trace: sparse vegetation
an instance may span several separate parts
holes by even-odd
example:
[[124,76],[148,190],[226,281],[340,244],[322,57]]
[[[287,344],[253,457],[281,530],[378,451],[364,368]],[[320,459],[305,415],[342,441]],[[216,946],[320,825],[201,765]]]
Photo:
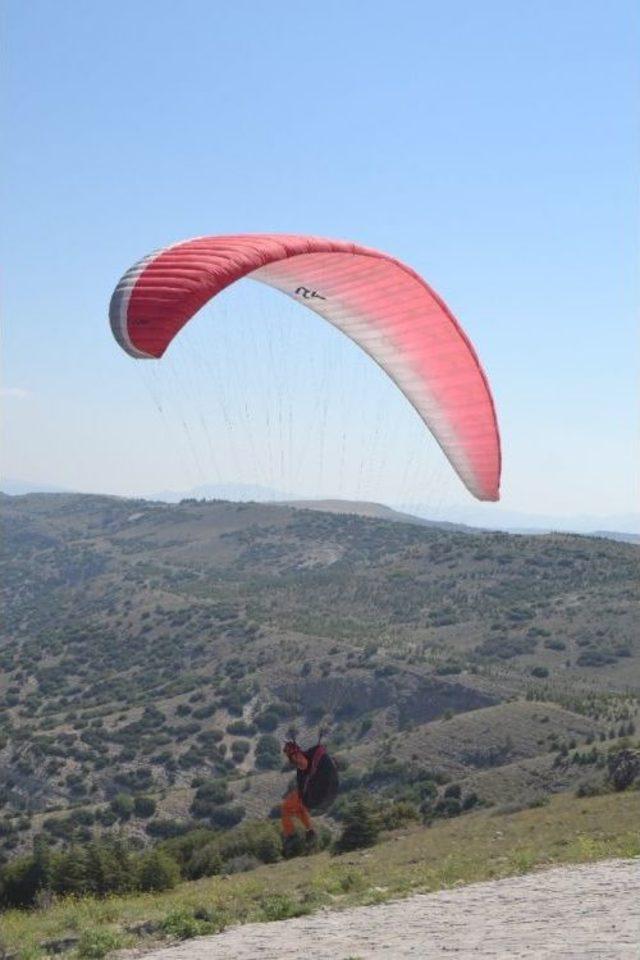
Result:
[[[282,739],[291,735],[308,744],[329,719],[328,746],[340,755],[342,790],[333,810],[334,831],[346,829],[345,816],[357,791],[367,791],[383,827],[464,817],[478,805],[522,805],[557,791],[593,793],[614,787],[607,750],[636,750],[640,656],[635,627],[637,549],[633,545],[565,535],[526,537],[457,531],[264,505],[193,502],[170,506],[100,497],[38,496],[0,499],[3,524],[5,615],[0,649],[6,709],[0,720],[0,864],[10,871],[44,838],[52,867],[64,856],[133,837],[132,862],[159,850],[176,861],[182,878],[244,871],[265,859],[249,842],[228,856],[221,842],[276,807],[291,773],[283,769]],[[207,837],[191,857],[178,845],[203,829]],[[162,862],[151,858],[144,882],[162,884]]]
[[454,823],[444,820],[427,829],[418,826],[406,827],[392,839],[367,849],[337,856],[326,853],[261,867],[248,874],[234,873],[222,881],[217,875],[149,897],[129,894],[100,899],[84,897],[58,902],[31,914],[18,910],[7,911],[2,918],[2,939],[8,953],[19,950],[31,956],[37,954],[41,942],[82,936],[87,944],[106,945],[108,950],[149,937],[185,938],[215,932],[232,923],[277,919],[304,913],[329,903],[342,905],[371,902],[375,891],[375,902],[420,891],[436,890],[445,886],[513,875],[542,865],[594,861],[602,858],[640,856],[637,828],[639,793],[631,791],[577,799],[568,795],[554,798],[548,805],[494,816],[481,812]]

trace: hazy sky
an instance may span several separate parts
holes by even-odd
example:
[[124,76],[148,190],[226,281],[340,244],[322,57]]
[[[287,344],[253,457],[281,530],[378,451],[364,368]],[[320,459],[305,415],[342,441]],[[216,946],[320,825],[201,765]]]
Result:
[[202,234],[279,231],[347,238],[391,252],[421,272],[453,308],[475,344],[492,383],[500,417],[504,453],[503,508],[554,515],[622,513],[637,509],[637,140],[638,8],[634,0],[536,0],[333,2],[150,0],[91,2],[4,0],[6,162],[4,184],[4,475],[84,490],[140,494],[214,481],[257,483],[300,494],[363,496],[397,503],[426,502],[463,506],[471,501],[402,397],[351,344],[293,305],[247,282],[207,310],[163,364],[137,363],[120,352],[108,329],[107,308],[113,286],[132,261],[167,243]]

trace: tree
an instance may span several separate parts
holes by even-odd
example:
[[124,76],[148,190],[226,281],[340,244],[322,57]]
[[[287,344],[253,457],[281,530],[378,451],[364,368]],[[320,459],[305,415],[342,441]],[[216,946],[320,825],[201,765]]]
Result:
[[138,887],[144,891],[160,891],[172,889],[176,886],[180,878],[180,870],[176,861],[165,852],[160,850],[153,850],[141,856],[138,867]]
[[30,856],[19,858],[3,868],[0,874],[0,904],[5,907],[17,907],[21,908],[33,906],[39,890],[50,888],[52,879],[52,867],[50,851],[43,838],[38,838],[34,844],[34,853]]
[[358,797],[347,808],[343,817],[343,827],[342,832],[335,845],[335,849],[339,853],[374,845],[377,840],[380,830],[380,823],[376,811],[371,802],[363,797]]

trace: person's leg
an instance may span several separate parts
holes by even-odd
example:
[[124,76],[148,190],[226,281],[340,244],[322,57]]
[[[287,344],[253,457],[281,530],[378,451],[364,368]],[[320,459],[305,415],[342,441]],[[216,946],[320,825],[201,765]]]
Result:
[[295,825],[293,820],[298,814],[298,809],[299,797],[297,789],[292,791],[283,798],[281,809],[281,819],[282,833],[285,838],[293,835],[295,831]]
[[298,804],[297,815],[304,827],[306,831],[313,831],[313,826],[312,821],[308,810],[300,798],[298,798]]

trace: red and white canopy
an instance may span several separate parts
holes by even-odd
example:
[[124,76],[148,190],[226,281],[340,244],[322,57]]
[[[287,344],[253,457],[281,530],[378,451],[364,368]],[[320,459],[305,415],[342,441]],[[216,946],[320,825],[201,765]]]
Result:
[[209,299],[240,278],[255,279],[278,289],[312,309],[356,342],[394,381],[430,429],[468,490],[480,500],[498,500],[501,463],[499,431],[489,384],[470,341],[442,300],[414,270],[386,254],[352,243],[309,236],[260,234],[198,238],[181,242],[147,256],[127,271],[116,287],[110,305],[110,322],[116,339],[125,351],[135,358],[160,358],[181,328]]

